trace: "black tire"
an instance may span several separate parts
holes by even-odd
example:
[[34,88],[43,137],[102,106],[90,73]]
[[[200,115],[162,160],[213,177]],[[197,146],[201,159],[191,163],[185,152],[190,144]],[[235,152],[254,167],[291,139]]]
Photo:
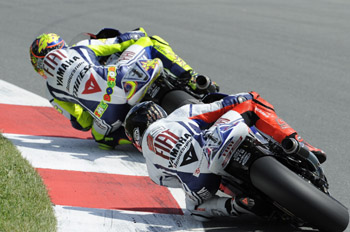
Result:
[[186,92],[181,90],[174,90],[169,92],[163,97],[163,98],[160,103],[161,107],[169,114],[180,107],[187,104],[196,104],[201,102]]
[[269,197],[277,202],[283,207],[299,218],[308,223],[313,227],[321,230],[322,231],[330,231],[334,232],[339,231],[343,231],[347,228],[349,221],[348,209],[335,199],[324,193],[284,166],[274,158],[270,156],[265,156],[257,160],[252,164],[250,172],[251,180],[253,185]]

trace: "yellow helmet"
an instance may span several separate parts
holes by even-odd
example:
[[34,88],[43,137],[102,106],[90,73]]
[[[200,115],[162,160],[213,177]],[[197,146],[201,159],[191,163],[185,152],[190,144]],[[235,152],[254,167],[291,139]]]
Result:
[[63,48],[67,46],[64,40],[54,33],[50,33],[46,34],[44,33],[37,37],[33,42],[30,47],[30,56],[31,62],[36,72],[37,72],[43,77],[46,79],[46,76],[43,69],[43,60],[44,58],[50,51]]

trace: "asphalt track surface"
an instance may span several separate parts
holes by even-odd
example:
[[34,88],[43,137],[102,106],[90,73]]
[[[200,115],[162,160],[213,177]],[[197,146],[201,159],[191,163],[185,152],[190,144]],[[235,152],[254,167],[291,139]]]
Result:
[[[323,149],[328,155],[328,161],[323,165],[329,181],[332,195],[348,207],[350,206],[350,158],[348,154],[350,137],[350,95],[348,91],[350,84],[350,42],[350,2],[346,0],[303,0],[289,1],[267,0],[179,0],[175,1],[161,0],[147,0],[143,1],[121,0],[117,1],[107,0],[98,1],[86,0],[67,1],[37,0],[13,0],[0,2],[0,24],[1,34],[0,52],[1,56],[0,71],[1,79],[45,97],[45,84],[33,71],[29,61],[28,50],[33,39],[39,34],[45,32],[54,32],[61,35],[68,42],[80,31],[96,32],[102,27],[115,27],[125,31],[143,26],[150,35],[156,34],[167,40],[178,54],[200,73],[207,74],[220,84],[222,93],[234,93],[255,90],[274,105],[278,114],[301,134],[310,143]],[[281,231],[280,227],[268,225],[251,218],[228,222],[218,221],[205,224],[207,231]]]

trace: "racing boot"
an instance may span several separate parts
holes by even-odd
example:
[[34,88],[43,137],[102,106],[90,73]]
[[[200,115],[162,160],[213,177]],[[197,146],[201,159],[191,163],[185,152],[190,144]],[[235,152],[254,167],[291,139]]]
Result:
[[327,158],[327,157],[326,153],[322,150],[314,147],[308,143],[306,142],[304,142],[305,146],[308,147],[308,148],[317,158],[321,164],[325,162]]
[[321,164],[325,162],[327,158],[327,157],[326,153],[322,150],[315,147],[311,145],[302,139],[297,133],[293,133],[292,135],[286,137],[289,138],[293,138],[295,139],[299,142],[305,145],[309,150],[311,152],[315,155]]
[[229,199],[226,201],[225,206],[230,215],[234,216],[238,216],[244,214],[250,214],[254,215],[253,210],[255,203],[254,199],[247,197],[238,197],[237,195],[237,197]]
[[194,202],[188,198],[186,198],[186,207],[190,212],[192,217],[197,220],[203,222],[208,221],[216,217],[229,216],[237,217],[243,214],[250,214],[254,215],[255,214],[249,210],[254,206],[254,200],[246,197],[229,198],[225,197],[214,196],[199,205],[193,205]]

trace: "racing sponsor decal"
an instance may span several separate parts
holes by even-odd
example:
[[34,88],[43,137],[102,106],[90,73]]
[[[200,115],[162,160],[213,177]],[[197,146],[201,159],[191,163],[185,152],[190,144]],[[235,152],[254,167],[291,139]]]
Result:
[[282,128],[280,129],[286,129],[291,127],[282,119],[278,117],[276,119],[277,124]]
[[240,138],[237,140],[233,137],[230,142],[228,142],[222,150],[221,154],[218,157],[223,156],[224,161],[222,163],[222,167],[225,167],[230,159],[233,153],[234,152],[235,152],[237,148],[241,143],[243,139],[241,135]]
[[73,65],[76,60],[80,59],[79,57],[75,56],[72,57],[74,58],[67,60],[65,60],[58,69],[56,75],[57,75],[57,79],[62,80],[63,80],[63,77],[67,69],[72,65]]
[[261,114],[265,117],[269,117],[269,114],[263,110],[258,107],[255,107],[256,112]]
[[72,79],[74,75],[80,67],[80,66],[84,64],[86,62],[80,62],[80,64],[79,62],[75,68],[74,66],[74,68],[71,72],[68,79],[66,89],[69,93],[70,90],[70,87]]
[[50,53],[45,57],[44,64],[44,69],[50,76],[54,77],[53,73],[56,69],[57,67],[56,78],[56,84],[59,86],[63,86],[63,77],[67,69],[73,65],[76,61],[80,59],[78,56],[73,56],[72,58],[68,59],[68,58],[61,50],[57,50],[55,51]]
[[[189,143],[191,143],[192,137],[188,134],[184,134],[186,135],[182,136],[171,151],[170,154],[169,167],[173,167],[175,168],[177,167],[181,157],[184,157],[182,162],[179,166],[183,166],[191,163],[198,160],[195,154],[192,153],[194,153],[194,149],[192,145],[192,143],[189,148]],[[184,156],[181,155],[185,152]],[[186,151],[184,150],[189,149]]]
[[155,152],[154,143],[154,139],[157,135],[158,134],[165,130],[166,130],[166,128],[162,126],[158,126],[160,127],[155,128],[152,130],[150,132],[147,136],[147,141],[148,147],[151,151]]
[[101,90],[101,88],[99,86],[92,73],[91,72],[89,80],[87,80],[87,83],[86,81],[84,92],[83,90],[82,94],[90,94],[98,92],[102,91]]
[[170,159],[169,155],[171,150],[175,145],[179,139],[179,137],[177,136],[168,129],[164,131],[163,131],[156,136],[154,142],[154,144],[155,154],[163,158],[168,160]]
[[[111,95],[112,95],[114,91],[113,88],[115,87],[116,83],[116,78],[117,74],[116,71],[116,67],[110,67],[108,68],[107,79],[107,86],[106,91],[103,97],[103,99],[96,108],[94,112],[95,115],[100,119],[108,107],[108,103],[105,102],[111,102]],[[100,91],[102,90],[100,89],[99,89]],[[96,84],[98,87],[97,83]]]
[[103,100],[110,102],[111,100],[111,96],[113,93],[113,89],[116,85],[116,78],[117,74],[116,71],[116,67],[108,67],[107,80],[107,86],[105,95],[103,96]]
[[233,157],[233,160],[242,165],[243,167],[246,164],[249,159],[251,155],[251,154],[244,149],[242,148],[238,148]]
[[[180,166],[184,166],[192,163],[198,161],[198,157],[196,155],[194,148],[192,144],[190,144],[190,148],[188,150],[185,154],[182,162],[180,165]],[[177,166],[177,165],[176,161],[173,165]],[[185,146],[183,149],[184,149],[187,147]]]
[[56,50],[52,52],[48,54],[47,54],[44,60],[44,69],[47,73],[53,77],[54,75],[50,72],[53,72],[58,64],[59,64],[61,60],[68,58],[58,50]]
[[220,124],[225,124],[231,121],[229,120],[231,119],[223,118],[219,118],[215,123],[213,126],[216,126]]
[[73,87],[73,96],[78,97],[78,94],[77,94],[82,80],[84,77],[87,71],[89,71],[90,67],[91,66],[85,66],[83,70],[81,70],[77,78],[76,79],[76,80]]
[[102,100],[96,108],[94,112],[95,115],[99,118],[101,118],[104,113],[108,107],[108,104],[103,101]]
[[168,167],[172,167],[176,168],[179,164],[181,156],[183,157],[182,161],[180,165],[181,166],[187,165],[196,161],[199,161],[195,153],[194,148],[191,143],[193,137],[188,133],[186,133],[180,137],[171,132],[169,129],[168,129],[161,132],[153,138],[152,136],[147,136],[147,141],[149,149],[155,152],[155,154],[169,161]]
[[170,153],[172,157],[176,157],[180,152],[180,154],[182,153],[184,149],[184,145],[187,145],[190,141],[191,143],[192,138],[190,134],[188,133],[185,134],[181,137],[180,137],[171,151],[171,153]]
[[121,55],[119,59],[117,60],[120,61],[124,60],[128,60],[132,59],[135,54],[135,52],[129,51],[124,51]]

